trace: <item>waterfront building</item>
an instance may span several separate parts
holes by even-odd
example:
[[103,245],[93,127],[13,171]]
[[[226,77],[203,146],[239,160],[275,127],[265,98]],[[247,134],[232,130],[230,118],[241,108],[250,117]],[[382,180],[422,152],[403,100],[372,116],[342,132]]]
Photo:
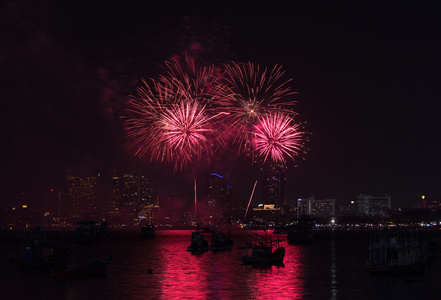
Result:
[[148,208],[158,206],[158,203],[154,201],[154,191],[150,180],[147,176],[132,174],[125,174],[119,175],[115,170],[112,179],[112,202],[108,214],[109,218],[122,220],[125,222],[130,222],[138,220],[140,216],[145,216],[146,212],[148,218],[152,218],[152,210]]
[[263,205],[274,205],[274,207],[279,208],[287,205],[286,196],[286,166],[282,163],[271,163],[269,167],[266,171],[263,181]]
[[426,199],[428,198],[422,200],[425,202],[423,202],[424,206],[421,206],[425,209],[427,209],[432,212],[437,212],[441,211],[441,200],[439,199]]
[[74,219],[95,219],[97,211],[96,205],[97,191],[97,176],[75,176],[68,174],[66,179],[67,187],[67,197],[72,206],[65,209],[71,212],[69,215]]
[[362,195],[362,194],[354,198],[354,200],[350,202],[353,207],[353,211],[358,215],[363,216],[386,217],[388,212],[391,208],[391,197],[386,195],[382,196]]
[[206,177],[206,184],[205,188],[208,206],[213,207],[223,207],[226,202],[226,194],[227,188],[226,190],[227,185],[224,176],[220,175],[216,173],[212,173]]
[[335,213],[336,199],[316,199],[312,196],[308,198],[302,198],[298,199],[297,204],[297,217],[306,216],[311,216],[317,218],[323,218],[334,217]]
[[239,192],[236,185],[229,181],[228,176],[224,176],[216,173],[212,173],[206,176],[204,187],[204,196],[207,200],[208,209],[211,210],[213,217],[218,218],[222,217],[226,219],[232,218],[236,216],[240,210],[238,206],[239,201]]

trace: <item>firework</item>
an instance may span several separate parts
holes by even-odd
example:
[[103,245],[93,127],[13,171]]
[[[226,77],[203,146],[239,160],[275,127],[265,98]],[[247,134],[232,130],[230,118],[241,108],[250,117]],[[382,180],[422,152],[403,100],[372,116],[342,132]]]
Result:
[[260,118],[260,121],[258,125],[254,126],[254,145],[257,152],[264,157],[264,163],[269,156],[273,162],[283,162],[289,157],[293,159],[300,151],[301,153],[303,147],[304,133],[299,130],[300,124],[295,124],[292,118],[288,115],[278,112],[276,113],[271,113]]
[[220,104],[221,100],[220,96],[226,93],[220,91],[227,87],[220,82],[220,77],[216,74],[214,66],[205,67],[198,69],[195,66],[193,60],[186,59],[187,64],[183,65],[176,60],[172,60],[171,62],[165,62],[168,70],[167,75],[160,77],[160,81],[171,90],[177,91],[180,93],[186,93],[188,97],[195,99],[206,105],[208,109],[216,109]]
[[274,161],[283,161],[288,157],[293,158],[300,150],[303,134],[298,129],[298,125],[294,125],[292,107],[294,102],[289,99],[294,94],[288,85],[290,80],[280,83],[283,72],[278,65],[271,70],[263,69],[250,63],[241,65],[235,63],[225,66],[225,72],[221,78],[214,67],[196,69],[190,59],[184,67],[176,61],[166,62],[168,72],[157,80],[143,81],[131,103],[126,121],[127,133],[136,155],[140,157],[146,156],[155,161],[175,164],[175,169],[200,159],[205,155],[211,156],[226,145],[226,140],[231,138],[233,144],[239,145],[239,152],[251,151],[253,156],[257,153],[264,158],[264,163],[269,157]]
[[204,153],[210,155],[212,150],[222,144],[218,134],[220,126],[216,126],[219,121],[219,116],[224,112],[218,112],[206,105],[215,97],[210,95],[213,88],[208,88],[208,71],[202,71],[198,77],[192,81],[176,64],[168,64],[170,71],[168,76],[162,76],[159,81],[151,80],[150,84],[143,80],[137,91],[137,95],[133,97],[128,110],[130,116],[126,119],[126,130],[131,141],[131,145],[135,150],[135,155],[140,157],[149,156],[151,160],[168,163],[174,162],[175,168],[184,166],[196,159],[200,159]]
[[233,139],[235,143],[239,144],[239,152],[248,148],[251,138],[251,130],[259,118],[273,111],[286,112],[292,113],[291,109],[295,102],[290,100],[294,93],[287,84],[292,80],[281,82],[281,78],[284,73],[280,66],[275,66],[270,72],[266,67],[262,72],[260,67],[250,63],[242,65],[233,62],[231,65],[225,66],[224,83],[226,87],[218,91],[222,94],[222,105],[224,109],[230,113],[229,122],[230,128],[234,135]]
[[210,134],[214,133],[214,129],[211,125],[211,119],[207,114],[204,106],[195,101],[183,101],[178,104],[172,104],[169,108],[165,108],[160,115],[158,120],[153,125],[153,131],[158,137],[160,148],[169,149],[171,157],[174,155],[181,160],[184,165],[192,160],[192,157],[200,158],[203,152],[209,152],[208,142]]
[[247,215],[249,208],[250,204],[252,200],[252,198],[254,194],[255,189],[257,184],[257,179],[254,184],[252,192],[248,203],[246,211],[244,217],[245,220]]

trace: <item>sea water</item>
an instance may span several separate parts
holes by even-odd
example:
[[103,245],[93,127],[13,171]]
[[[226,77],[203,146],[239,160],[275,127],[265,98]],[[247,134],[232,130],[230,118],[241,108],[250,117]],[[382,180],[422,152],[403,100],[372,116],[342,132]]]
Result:
[[[150,239],[142,238],[139,230],[114,231],[107,237],[103,238],[95,245],[84,246],[76,245],[71,238],[69,245],[73,252],[70,266],[77,266],[112,255],[112,260],[108,267],[106,277],[100,278],[58,280],[51,277],[49,270],[22,270],[9,262],[10,257],[20,252],[19,239],[1,239],[0,250],[0,275],[1,299],[202,299],[408,299],[440,299],[441,291],[441,261],[432,260],[426,268],[426,272],[418,277],[400,276],[371,276],[365,269],[368,256],[369,233],[361,231],[319,231],[316,240],[311,243],[295,245],[287,243],[286,235],[272,235],[273,240],[279,239],[280,245],[285,247],[286,253],[283,266],[252,266],[244,264],[238,259],[245,254],[245,242],[252,241],[258,235],[272,234],[261,231],[238,231],[230,232],[235,244],[232,249],[224,252],[208,252],[195,254],[185,251],[190,243],[191,230],[158,230],[155,237]],[[206,238],[209,243],[211,234],[207,233]]]

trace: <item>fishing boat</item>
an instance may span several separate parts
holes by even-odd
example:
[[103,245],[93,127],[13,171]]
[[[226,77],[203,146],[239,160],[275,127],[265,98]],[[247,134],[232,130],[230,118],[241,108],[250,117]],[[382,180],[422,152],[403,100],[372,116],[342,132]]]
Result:
[[37,227],[31,232],[24,235],[22,242],[22,249],[20,258],[14,257],[10,259],[10,262],[22,268],[50,268],[56,266],[64,266],[70,261],[72,253],[63,242],[61,245],[57,245],[54,241],[47,238],[45,230],[41,227]]
[[301,218],[296,220],[292,224],[288,226],[287,231],[287,238],[290,243],[303,243],[312,242],[316,237],[315,219],[305,218]]
[[428,252],[427,243],[423,242],[418,239],[418,232],[414,231],[383,231],[381,232],[373,233],[370,235],[369,258],[366,269],[371,273],[388,273],[393,272],[395,273],[420,271],[428,260]]
[[208,251],[209,247],[208,243],[205,239],[203,233],[200,229],[195,230],[197,231],[192,232],[191,237],[191,243],[189,247],[188,245],[187,251],[195,253],[199,253],[203,252]]
[[284,225],[278,225],[275,227],[275,231],[274,229],[273,234],[288,234],[288,227]]
[[151,238],[155,236],[156,227],[152,224],[146,224],[148,225],[144,225],[141,229],[141,237],[146,238]]
[[109,237],[107,236],[109,236],[111,232],[110,231],[109,224],[106,222],[102,222],[102,223],[97,225],[97,238]]
[[211,244],[209,248],[210,250],[219,251],[228,250],[232,248],[233,244],[233,240],[229,238],[229,234],[227,237],[223,231],[218,230],[212,232],[212,237]]
[[77,223],[77,226],[75,240],[76,243],[82,245],[94,245],[98,240],[99,235],[98,234],[98,225],[96,222],[92,221],[82,221]]
[[212,233],[216,230],[211,226],[207,225],[208,226],[204,226],[202,230],[203,230],[204,233]]
[[75,267],[55,268],[51,270],[51,276],[55,278],[63,279],[78,278],[104,277],[106,275],[106,271],[107,267],[111,260],[111,256],[108,256],[107,258],[88,264],[79,267]]
[[[259,235],[254,243],[247,242],[245,247],[246,251],[245,255],[239,259],[246,264],[261,264],[278,265],[282,264],[285,256],[285,248],[279,245],[279,240],[274,242],[271,237],[259,237]],[[276,249],[273,251],[274,247]]]

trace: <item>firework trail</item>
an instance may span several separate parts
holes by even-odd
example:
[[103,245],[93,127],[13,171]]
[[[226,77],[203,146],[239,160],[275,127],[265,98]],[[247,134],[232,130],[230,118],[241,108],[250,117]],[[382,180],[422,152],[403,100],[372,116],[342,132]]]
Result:
[[264,156],[264,163],[269,156],[273,162],[281,162],[286,161],[287,156],[293,159],[303,149],[304,133],[299,130],[300,124],[293,124],[294,122],[291,117],[279,112],[277,113],[271,113],[260,118],[260,123],[254,127],[254,139],[253,141],[256,151],[258,151],[260,156]]
[[254,194],[255,189],[257,184],[257,179],[254,184],[254,186],[249,200],[246,211],[244,216],[244,220],[246,218],[247,214],[252,198]]
[[220,104],[222,108],[230,114],[226,120],[229,127],[230,136],[227,138],[231,139],[233,144],[238,147],[238,153],[242,153],[251,154],[253,162],[254,160],[254,151],[252,143],[252,133],[254,125],[258,122],[260,117],[274,111],[293,113],[290,109],[294,106],[295,102],[291,101],[291,97],[295,94],[287,84],[292,80],[282,81],[281,78],[284,73],[280,66],[275,66],[271,71],[266,68],[261,69],[259,65],[255,65],[249,62],[246,64],[238,64],[234,62],[225,66],[225,71],[222,78],[222,82],[225,87],[217,91],[221,94]]
[[196,177],[194,180],[194,193],[195,209],[195,216],[196,218],[197,210],[197,197],[196,182]]

